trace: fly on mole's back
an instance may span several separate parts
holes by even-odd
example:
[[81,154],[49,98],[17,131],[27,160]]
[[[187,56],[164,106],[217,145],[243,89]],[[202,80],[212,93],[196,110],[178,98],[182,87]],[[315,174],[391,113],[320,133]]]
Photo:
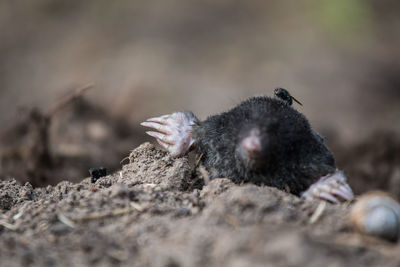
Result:
[[274,91],[275,96],[286,102],[287,102],[287,104],[291,106],[293,104],[293,100],[298,103],[298,104],[302,106],[302,104],[289,93],[286,89],[282,88],[276,88]]

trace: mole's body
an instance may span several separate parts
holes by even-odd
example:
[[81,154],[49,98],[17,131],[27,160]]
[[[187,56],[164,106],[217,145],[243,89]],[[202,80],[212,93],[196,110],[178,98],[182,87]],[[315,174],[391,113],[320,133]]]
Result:
[[286,102],[278,98],[262,97],[255,97],[249,99],[227,112],[212,116],[201,122],[190,112],[177,112],[172,114],[150,119],[141,125],[155,129],[159,132],[147,132],[174,156],[180,156],[185,154],[193,147],[205,166],[210,172],[212,177],[226,177],[237,183],[248,182],[276,187],[307,198],[320,198],[335,202],[341,199],[351,199],[353,195],[342,172],[337,171],[333,155],[326,146],[322,137],[311,128],[305,116],[294,109]]
[[202,161],[209,170],[214,170],[213,176],[230,178],[235,182],[250,182],[272,186],[282,189],[288,189],[295,194],[299,194],[305,190],[320,177],[335,172],[336,168],[333,155],[326,147],[322,138],[312,130],[308,122],[304,116],[280,100],[265,97],[251,98],[229,111],[221,114],[213,116],[195,126],[193,132],[193,137],[195,141],[195,148],[198,154],[202,154]]

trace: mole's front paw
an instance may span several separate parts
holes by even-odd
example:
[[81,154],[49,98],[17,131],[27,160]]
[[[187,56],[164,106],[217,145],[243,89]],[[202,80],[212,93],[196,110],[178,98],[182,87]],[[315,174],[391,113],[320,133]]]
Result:
[[183,155],[187,153],[194,142],[192,135],[193,127],[198,121],[192,112],[176,112],[171,114],[165,115],[158,117],[151,118],[146,121],[141,123],[142,127],[143,126],[152,128],[158,131],[151,131],[145,132],[149,135],[155,138],[160,145],[170,152],[173,157],[178,157]]
[[308,200],[320,199],[328,201],[334,203],[338,203],[341,201],[347,201],[353,199],[354,195],[350,187],[346,181],[346,177],[343,172],[339,171],[322,177],[315,183],[310,186],[309,189],[302,193],[301,197]]

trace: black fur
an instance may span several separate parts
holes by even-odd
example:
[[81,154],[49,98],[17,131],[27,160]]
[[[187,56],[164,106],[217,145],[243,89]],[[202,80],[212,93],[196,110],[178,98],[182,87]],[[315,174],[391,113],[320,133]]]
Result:
[[[249,182],[271,186],[284,190],[288,190],[292,193],[298,195],[305,190],[320,177],[336,170],[335,161],[332,153],[326,146],[322,137],[312,130],[307,118],[283,101],[276,98],[264,97],[254,97],[245,101],[229,111],[208,118],[194,127],[193,137],[196,141],[195,146],[197,153],[202,156],[202,163],[211,173],[213,177],[227,177],[236,183]],[[259,129],[262,147],[260,155],[257,159],[244,158],[240,151],[240,142],[253,129]]]

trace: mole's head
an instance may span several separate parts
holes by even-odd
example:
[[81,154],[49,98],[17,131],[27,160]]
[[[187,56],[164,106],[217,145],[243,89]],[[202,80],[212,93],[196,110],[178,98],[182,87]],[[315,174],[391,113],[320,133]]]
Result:
[[256,172],[281,173],[293,173],[299,175],[323,175],[335,170],[335,162],[332,154],[325,145],[322,137],[312,130],[306,117],[288,105],[277,99],[265,97],[257,97],[248,100],[239,106],[238,118],[241,125],[235,150],[236,156],[246,168]]
[[254,122],[243,126],[239,134],[238,141],[236,148],[236,154],[247,168],[256,168],[264,164],[268,160],[273,159],[275,154],[278,152],[279,148],[278,142],[276,136],[276,132],[274,128],[276,128],[278,123],[276,120],[271,120],[268,122],[258,123]]

